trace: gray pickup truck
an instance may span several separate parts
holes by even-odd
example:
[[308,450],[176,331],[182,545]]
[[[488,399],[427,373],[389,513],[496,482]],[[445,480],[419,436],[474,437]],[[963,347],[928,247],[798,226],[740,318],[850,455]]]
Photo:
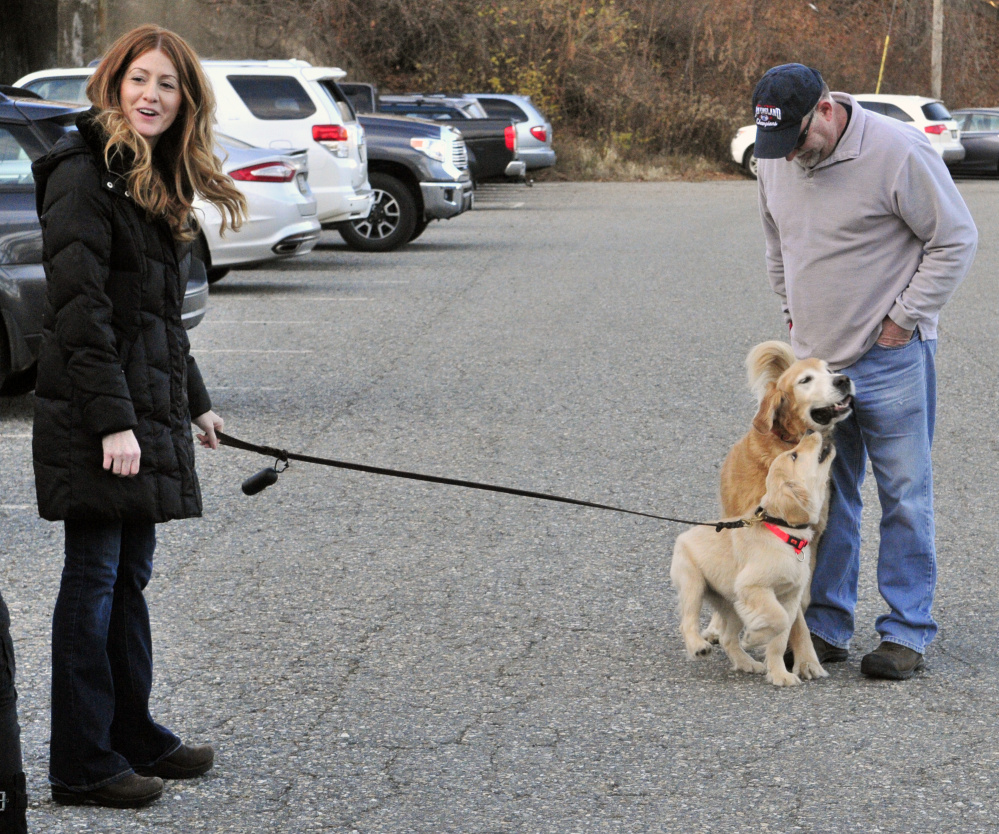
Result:
[[[468,164],[466,144],[461,135],[447,124],[389,115],[359,113],[358,122],[364,128],[367,152],[368,178],[375,195],[375,202],[368,218],[335,224],[336,229],[351,248],[363,251],[391,251],[419,237],[432,220],[451,219],[473,206],[473,185]],[[342,84],[331,83],[330,94],[338,101],[343,99]]]
[[358,113],[390,114],[444,122],[459,130],[467,143],[470,171],[474,183],[495,179],[525,179],[526,163],[519,157],[516,125],[510,117],[490,118],[480,103],[473,97],[439,95],[435,94],[379,95],[375,86],[367,83],[340,82],[339,86]]

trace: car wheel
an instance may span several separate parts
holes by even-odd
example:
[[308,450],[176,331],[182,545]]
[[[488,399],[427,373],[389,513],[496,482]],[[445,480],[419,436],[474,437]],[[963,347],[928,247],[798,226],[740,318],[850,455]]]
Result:
[[229,268],[217,268],[211,267],[211,257],[209,248],[203,234],[199,234],[193,243],[192,252],[193,256],[202,261],[206,268],[207,279],[210,284],[219,280],[230,272]]
[[417,222],[415,201],[406,186],[398,179],[387,174],[375,173],[368,176],[375,196],[375,202],[367,218],[338,225],[338,231],[350,248],[362,251],[391,251],[408,242],[413,235]]
[[429,220],[423,219],[417,222],[409,239],[410,242],[417,239],[425,230],[429,224]]
[[743,167],[750,176],[755,179],[757,178],[757,160],[754,155],[755,145],[751,145],[746,151],[743,158]]

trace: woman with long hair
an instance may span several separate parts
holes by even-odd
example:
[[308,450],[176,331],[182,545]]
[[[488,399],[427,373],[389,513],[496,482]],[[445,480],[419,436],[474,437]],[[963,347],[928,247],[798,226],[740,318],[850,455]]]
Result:
[[223,228],[240,229],[246,204],[214,154],[214,95],[194,51],[175,33],[149,24],[126,33],[111,47],[86,87],[94,108],[78,117],[77,127],[33,165],[43,236],[48,301],[35,392],[33,459],[40,516],[65,523],[65,561],[53,619],[50,775],[53,798],[57,803],[136,807],[158,799],[165,779],[197,777],[211,769],[215,753],[209,745],[189,746],[151,717],[152,651],[149,617],[143,592],[151,576],[156,523],[201,515],[201,494],[194,466],[193,421],[202,447],[216,448],[223,421],[215,412],[190,348],[180,314],[198,226],[191,207],[196,194],[213,203],[223,216]]

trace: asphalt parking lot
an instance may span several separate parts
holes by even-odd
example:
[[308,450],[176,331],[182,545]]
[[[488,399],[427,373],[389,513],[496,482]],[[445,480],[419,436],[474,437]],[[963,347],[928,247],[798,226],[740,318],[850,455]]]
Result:
[[[61,528],[36,516],[30,460],[30,397],[0,400],[0,587],[12,613],[32,832],[123,832],[559,834],[578,832],[992,832],[999,812],[999,660],[997,464],[996,206],[999,182],[963,180],[959,185],[980,226],[981,246],[973,272],[941,319],[939,413],[935,448],[940,630],[923,673],[905,684],[864,680],[859,658],[878,643],[872,624],[883,608],[874,580],[878,514],[867,511],[857,633],[847,663],[829,666],[830,677],[784,691],[732,670],[719,653],[693,664],[683,654],[668,563],[679,525],[619,514],[294,463],[275,486],[251,499],[239,483],[270,461],[232,448],[198,454],[206,517],[160,526],[155,576],[149,590],[155,649],[154,715],[187,740],[216,745],[217,767],[201,781],[170,783],[161,801],[137,812],[56,807],[47,791],[49,625],[61,567]],[[778,307],[766,283],[753,182],[552,185],[485,189],[474,212],[432,227],[413,245],[389,254],[352,253],[330,232],[312,254],[266,269],[235,271],[213,287],[207,318],[191,335],[194,350],[228,431],[243,439],[306,454],[558,494],[670,516],[714,518],[719,464],[754,412],[741,363],[752,344],[783,335]]]

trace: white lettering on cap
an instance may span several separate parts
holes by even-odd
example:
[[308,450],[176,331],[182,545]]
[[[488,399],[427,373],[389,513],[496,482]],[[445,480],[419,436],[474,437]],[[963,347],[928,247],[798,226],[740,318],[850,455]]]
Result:
[[755,120],[758,127],[765,128],[773,128],[779,125],[781,118],[781,108],[776,106],[759,104],[755,107]]

